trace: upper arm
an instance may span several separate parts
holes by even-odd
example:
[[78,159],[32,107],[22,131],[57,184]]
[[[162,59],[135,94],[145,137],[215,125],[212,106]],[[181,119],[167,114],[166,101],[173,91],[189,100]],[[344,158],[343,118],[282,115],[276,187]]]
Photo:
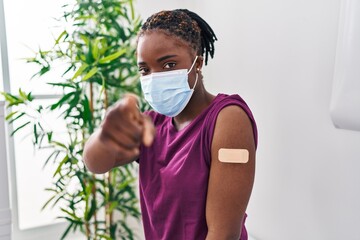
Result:
[[[253,131],[251,122],[244,110],[237,106],[227,106],[219,114],[216,122],[211,149],[211,164],[207,197],[206,210],[206,218],[209,231],[207,239],[227,239],[231,237],[239,239],[242,223],[247,205],[250,197],[254,181],[255,167],[255,144]],[[220,148],[241,149],[247,149],[249,152],[249,159],[247,163],[223,163],[218,160],[218,152]]]

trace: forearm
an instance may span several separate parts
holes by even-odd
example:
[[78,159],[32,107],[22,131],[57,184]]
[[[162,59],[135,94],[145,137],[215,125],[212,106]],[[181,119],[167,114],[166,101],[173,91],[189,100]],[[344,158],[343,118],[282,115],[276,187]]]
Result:
[[96,173],[103,173],[109,171],[114,165],[115,161],[115,157],[104,144],[100,141],[99,136],[99,130],[97,130],[97,131],[93,133],[87,141],[84,148],[83,155],[83,159],[85,163],[85,164],[90,171]]
[[85,164],[90,171],[98,174],[107,172],[113,168],[117,166],[123,165],[133,161],[133,159],[119,158],[119,154],[117,150],[109,144],[105,144],[104,142],[100,140],[100,129],[93,133],[86,143],[84,148],[83,157]]

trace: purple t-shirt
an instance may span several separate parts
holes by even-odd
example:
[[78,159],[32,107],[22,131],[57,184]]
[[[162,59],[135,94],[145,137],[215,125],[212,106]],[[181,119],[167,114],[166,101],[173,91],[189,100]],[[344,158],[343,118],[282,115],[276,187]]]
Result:
[[[247,104],[237,95],[231,95],[219,94],[205,110],[200,114],[187,126],[179,132],[174,126],[171,118],[152,111],[146,113],[152,118],[157,131],[155,140],[150,147],[142,146],[139,159],[140,177],[140,199],[145,237],[149,240],[198,240],[205,239],[207,234],[207,227],[205,215],[205,211],[211,156],[211,146],[216,120],[219,113],[224,107],[231,105],[240,106],[248,115],[252,123],[255,141],[257,145],[257,130],[255,121]],[[247,233],[243,222],[242,229],[241,240],[247,240]]]

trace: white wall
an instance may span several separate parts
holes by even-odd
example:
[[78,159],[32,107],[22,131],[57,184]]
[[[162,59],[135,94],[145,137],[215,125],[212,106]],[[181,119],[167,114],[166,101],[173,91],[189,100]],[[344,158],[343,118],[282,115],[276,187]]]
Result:
[[11,215],[9,195],[9,189],[7,159],[5,139],[3,137],[5,134],[4,111],[4,102],[0,100],[0,240],[9,240],[11,237]]

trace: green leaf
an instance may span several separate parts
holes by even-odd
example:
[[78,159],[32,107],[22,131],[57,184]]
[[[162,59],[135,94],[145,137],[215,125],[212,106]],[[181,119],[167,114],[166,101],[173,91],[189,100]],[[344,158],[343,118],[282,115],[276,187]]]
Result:
[[135,17],[134,8],[133,1],[131,0],[129,2],[131,13],[131,19],[134,19]]
[[71,222],[64,232],[62,236],[61,235],[61,240],[65,239],[65,238],[68,234],[72,227],[74,223],[72,222]]
[[59,42],[63,36],[67,34],[67,32],[68,31],[64,30],[55,41],[55,44],[59,44]]
[[68,158],[67,154],[59,164],[56,170],[53,175],[54,178],[58,173],[60,173],[61,170],[63,165],[69,160],[69,156]]
[[24,124],[15,129],[11,134],[12,137],[15,133],[29,124],[30,124],[30,121],[29,121]]
[[2,96],[3,95],[5,98],[5,100],[10,104],[6,107],[8,107],[12,105],[16,105],[20,103],[23,103],[19,98],[14,95],[13,95],[9,93],[4,92],[0,92]]
[[51,143],[57,146],[60,146],[62,148],[67,149],[66,145],[57,141],[52,141]]
[[118,202],[114,201],[112,202],[111,202],[110,206],[107,210],[108,213],[110,213],[118,206]]
[[128,237],[131,239],[133,239],[133,234],[132,229],[130,229],[126,223],[123,223],[121,224],[122,226],[128,234]]
[[85,45],[89,45],[89,40],[88,36],[87,36],[84,34],[80,34],[80,38],[82,39],[85,44]]
[[33,126],[33,131],[35,142],[36,145],[38,143],[38,139],[39,135],[37,131],[37,125],[36,122]]
[[63,208],[60,208],[62,212],[66,213],[68,215],[74,219],[75,220],[80,220],[79,216],[78,218],[74,213],[72,213],[69,211]]
[[29,101],[35,100],[34,99],[34,98],[31,94],[33,93],[29,92],[27,95],[28,102]]
[[98,60],[99,56],[99,51],[100,53],[99,48],[100,38],[96,38],[93,44],[92,45],[91,51],[94,59],[97,60]]
[[45,188],[44,190],[48,192],[51,192],[58,193],[58,191],[54,189],[50,188]]
[[86,56],[84,54],[80,54],[79,57],[81,60],[81,61],[86,62]]
[[82,81],[86,81],[87,80],[93,76],[98,72],[98,68],[96,67],[92,68],[83,78]]
[[[58,202],[62,199],[64,199],[65,194],[61,194],[63,195],[58,196],[56,200],[53,202],[52,207],[55,207]],[[61,187],[57,186],[60,190],[61,189],[62,192],[63,190]]]
[[5,117],[6,122],[7,121],[11,118],[13,118],[11,117],[18,113],[18,111],[15,111],[10,113]]
[[53,132],[52,131],[50,132],[45,133],[47,134],[48,143],[49,142],[53,141],[52,140],[52,136]]
[[59,107],[60,106],[62,106],[64,102],[68,100],[71,96],[75,95],[75,92],[71,92],[67,94],[62,97],[59,101],[52,105],[51,105],[50,109],[53,110]]
[[84,178],[81,173],[82,172],[77,171],[75,174],[77,177],[81,185],[83,193],[86,194],[86,186],[84,182]]
[[69,66],[67,70],[65,70],[65,71],[61,76],[63,77],[72,69],[76,67],[72,64],[71,63],[70,68]]
[[35,76],[39,75],[40,76],[41,76],[50,71],[50,67],[48,64],[47,66],[43,66],[40,71],[36,73],[32,76],[31,77],[32,80]]
[[90,210],[85,212],[85,217],[86,221],[90,221],[90,220],[96,211],[97,208],[95,199],[93,198],[91,202],[91,205]]
[[43,165],[43,169],[44,169],[46,165],[47,165],[51,158],[52,158],[56,159],[60,153],[60,151],[58,150],[56,150],[52,152],[48,157]]
[[107,56],[99,60],[99,63],[102,64],[112,61],[118,58],[123,55],[126,51],[126,49],[121,49],[121,50],[117,52]]
[[17,116],[16,117],[11,119],[9,122],[9,124],[11,124],[18,119],[25,115],[25,113],[23,112]]
[[76,78],[82,74],[85,69],[86,71],[86,69],[89,65],[87,63],[83,63],[80,67],[76,72],[74,75],[71,79],[72,80],[76,79]]
[[83,112],[82,117],[85,123],[87,123],[88,129],[89,127],[89,132],[90,134],[93,133],[94,129],[93,123],[93,119],[92,112],[90,108],[90,104],[87,96],[84,96],[84,99],[82,100]]
[[27,100],[27,94],[23,91],[22,91],[20,87],[18,91],[19,92],[19,96],[24,100]]
[[64,88],[67,87],[72,88],[76,88],[73,84],[69,83],[54,83],[48,82],[47,84],[54,86],[59,86]]
[[53,196],[45,202],[46,203],[42,206],[41,211],[43,211],[48,205],[52,200],[53,202],[53,200],[56,196],[56,194]]
[[98,234],[97,236],[101,238],[99,239],[112,240],[113,240],[113,238],[107,235],[103,234]]

